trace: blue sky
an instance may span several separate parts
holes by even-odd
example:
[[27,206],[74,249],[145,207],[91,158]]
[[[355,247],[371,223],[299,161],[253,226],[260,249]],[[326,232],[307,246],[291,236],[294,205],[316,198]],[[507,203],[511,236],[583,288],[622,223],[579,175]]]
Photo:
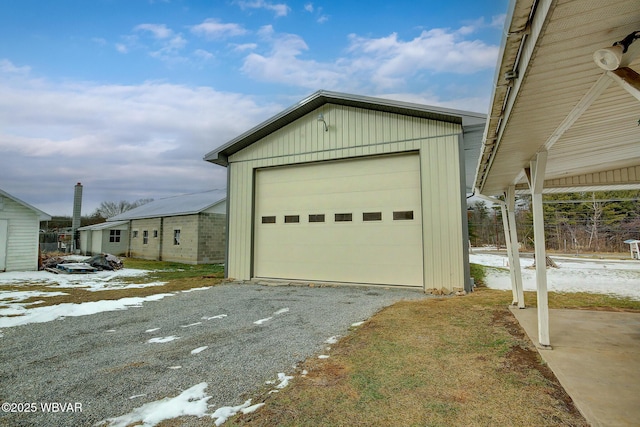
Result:
[[317,90],[323,89],[487,113],[508,0],[396,1],[299,1],[235,0],[220,1],[164,0],[0,0],[0,188],[52,215],[71,214],[74,183],[84,184],[83,215],[91,214],[101,202],[163,197],[225,187],[226,169],[202,161],[203,155]]

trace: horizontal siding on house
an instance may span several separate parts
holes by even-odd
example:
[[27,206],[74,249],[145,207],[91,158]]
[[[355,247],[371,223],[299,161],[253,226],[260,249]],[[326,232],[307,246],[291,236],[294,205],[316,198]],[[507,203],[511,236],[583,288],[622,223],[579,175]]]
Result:
[[22,271],[37,270],[38,266],[39,217],[34,211],[8,198],[3,198],[2,210],[0,210],[0,219],[8,219],[8,225],[7,248],[6,263],[6,271]]

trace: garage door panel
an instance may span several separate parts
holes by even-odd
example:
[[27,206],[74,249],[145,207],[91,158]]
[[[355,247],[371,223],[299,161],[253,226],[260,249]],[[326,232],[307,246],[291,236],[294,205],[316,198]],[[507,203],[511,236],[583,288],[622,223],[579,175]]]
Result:
[[[422,233],[419,160],[417,155],[401,155],[349,161],[328,162],[310,165],[259,170],[256,176],[256,215],[254,265],[254,277],[347,282],[392,284],[422,286]],[[413,220],[393,220],[393,211],[412,211]],[[363,221],[363,212],[380,212],[381,221]],[[324,214],[324,222],[309,222],[309,214]],[[352,221],[335,221],[335,214],[352,214]],[[298,215],[298,223],[284,223],[285,215]],[[275,216],[276,223],[262,224],[262,216]]]

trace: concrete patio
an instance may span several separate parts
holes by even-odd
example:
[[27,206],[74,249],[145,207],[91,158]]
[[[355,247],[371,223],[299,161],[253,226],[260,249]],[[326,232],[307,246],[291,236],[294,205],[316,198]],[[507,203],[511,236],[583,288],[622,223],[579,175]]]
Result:
[[[635,313],[552,309],[550,313],[550,337],[552,349],[538,349],[541,356],[554,373],[577,407],[589,423],[593,426],[627,426],[638,425],[640,418],[640,313]],[[536,347],[538,343],[537,308],[520,309],[511,308],[512,312]]]

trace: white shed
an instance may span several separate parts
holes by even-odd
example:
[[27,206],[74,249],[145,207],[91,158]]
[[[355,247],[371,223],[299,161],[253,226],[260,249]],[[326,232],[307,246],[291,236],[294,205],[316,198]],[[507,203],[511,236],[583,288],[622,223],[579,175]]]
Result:
[[[325,91],[319,91],[206,155],[205,160],[228,168],[228,231],[227,276],[239,279],[273,279],[408,286],[424,288],[470,288],[465,197],[471,190],[485,119],[483,114]],[[465,166],[466,150],[476,153]]]
[[0,271],[26,271],[38,269],[38,253],[40,221],[50,220],[51,216],[11,195],[0,189]]
[[106,222],[78,228],[80,235],[80,250],[83,255],[93,255],[103,253],[107,253],[118,256],[126,255],[128,248],[128,239],[129,221],[116,221],[112,222]]

